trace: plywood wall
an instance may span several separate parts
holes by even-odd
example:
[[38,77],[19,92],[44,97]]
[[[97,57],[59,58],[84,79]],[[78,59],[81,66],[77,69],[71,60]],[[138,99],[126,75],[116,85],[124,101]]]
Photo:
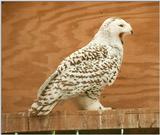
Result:
[[[124,55],[124,59],[121,71],[115,84],[105,89],[102,94],[101,101],[106,106],[110,106],[114,108],[135,108],[139,107],[146,108],[158,108],[158,63],[159,65],[158,56],[158,28],[158,2],[3,2],[2,7],[2,106],[3,112],[13,112],[26,111],[36,97],[37,90],[44,81],[56,68],[61,61],[69,54],[82,47],[90,41],[104,20],[109,17],[116,16],[123,18],[132,24],[134,35],[125,38]],[[78,108],[71,100],[60,103],[54,110],[77,110]]]

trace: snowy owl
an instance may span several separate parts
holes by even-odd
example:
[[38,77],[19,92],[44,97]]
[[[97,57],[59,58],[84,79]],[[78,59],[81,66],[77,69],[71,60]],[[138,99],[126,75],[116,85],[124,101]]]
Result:
[[133,34],[131,25],[124,20],[120,18],[116,17],[112,17],[105,20],[98,31],[90,42],[85,46],[77,51],[76,51],[64,59],[60,64],[55,71],[42,85],[39,89],[38,93],[37,98],[31,106],[29,113],[33,115],[47,115],[55,106],[59,101],[75,97],[83,109],[90,110],[107,110],[112,108],[110,107],[103,107],[99,100],[100,95],[105,86],[109,86],[113,84],[116,79],[122,63],[123,55],[123,41],[122,36],[128,34]]

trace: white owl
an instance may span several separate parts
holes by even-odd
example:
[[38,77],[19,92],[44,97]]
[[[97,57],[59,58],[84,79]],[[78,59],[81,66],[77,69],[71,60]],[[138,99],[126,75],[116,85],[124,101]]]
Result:
[[91,110],[103,110],[112,109],[109,107],[105,108],[99,101],[99,97],[104,87],[112,85],[114,81],[115,81],[122,63],[123,55],[123,47],[122,34],[132,34],[132,28],[129,23],[120,18],[112,17],[113,18],[106,19],[92,40],[84,47],[73,53],[62,61],[55,71],[44,83],[39,89],[37,99],[32,105],[28,112],[34,115],[47,115],[55,106],[59,101],[70,98],[76,97],[78,102],[84,109]]

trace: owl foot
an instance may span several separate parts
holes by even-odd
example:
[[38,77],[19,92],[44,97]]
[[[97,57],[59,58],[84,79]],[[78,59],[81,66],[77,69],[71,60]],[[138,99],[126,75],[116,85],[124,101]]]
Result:
[[113,109],[110,107],[105,107],[101,106],[103,107],[98,110],[99,114],[101,114],[106,111],[111,110]]
[[104,107],[99,110],[102,110],[104,111],[111,110],[113,109],[111,107]]

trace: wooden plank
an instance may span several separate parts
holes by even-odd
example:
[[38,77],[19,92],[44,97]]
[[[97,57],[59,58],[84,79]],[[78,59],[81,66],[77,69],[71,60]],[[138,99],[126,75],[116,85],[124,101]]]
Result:
[[156,114],[154,113],[145,113],[143,114],[139,114],[139,121],[140,123],[139,124],[140,128],[147,128],[147,127],[151,128],[156,126],[158,122],[158,120],[156,118]]
[[61,112],[57,111],[58,112],[55,112],[47,116],[43,117],[30,117],[29,120],[29,131],[50,131],[58,129],[63,130],[64,130],[66,125],[65,124],[65,112]]
[[155,113],[155,117],[156,123],[152,126],[155,127],[159,127],[160,126],[159,123],[160,122],[159,119],[160,121],[159,115],[160,115],[157,111],[157,113]]
[[99,129],[100,128],[100,124],[98,123],[100,123],[99,112],[95,111],[78,111],[78,113],[72,112],[66,113],[66,120],[65,118],[66,124],[66,129],[70,130],[71,128],[71,130],[80,129],[85,129],[83,130],[87,129],[87,130],[95,128],[95,129]]
[[[71,53],[84,46],[90,41],[105,19],[112,16],[117,16],[123,18],[132,24],[134,35],[125,38],[124,53],[124,59],[120,73],[114,85],[108,87],[103,91],[101,100],[104,106],[110,106],[114,108],[138,108],[143,107],[154,108],[158,108],[159,100],[158,95],[159,82],[158,80],[159,62],[158,58],[159,36],[158,32],[159,28],[158,22],[159,18],[159,2],[68,2],[3,2],[2,7],[2,87],[2,102],[3,112],[22,112],[28,109],[36,97],[37,91],[40,86],[45,80],[56,68],[63,59]],[[55,110],[76,110],[79,108],[71,101],[66,101],[65,103],[56,106]]]
[[3,133],[12,132],[19,132],[19,131],[23,132],[28,131],[29,124],[28,121],[28,117],[26,113],[15,113],[9,114],[11,113],[7,113],[2,115],[2,121],[3,119],[2,123],[3,127],[2,125],[2,131]]
[[138,128],[139,118],[138,120],[138,115],[140,112],[136,110],[130,109],[126,110],[112,110],[107,112],[103,114],[101,119],[102,119],[101,127],[102,129],[109,128],[111,129],[116,128],[116,129],[119,128]]
[[112,110],[114,111],[109,111],[105,113],[102,114],[100,118],[101,120],[101,124],[100,122],[101,127],[100,125],[101,129],[103,129],[107,128],[111,129],[116,128],[120,128],[121,127],[120,118],[116,110]]
[[7,130],[6,125],[6,114],[3,113],[1,116],[1,120],[2,118],[1,123],[1,128],[2,132],[5,132],[6,128]]
[[29,131],[38,131],[59,130],[67,130],[84,129],[92,129],[93,127],[97,129],[99,128],[99,116],[98,112],[90,111],[92,112],[85,111],[81,111],[74,113],[76,112],[58,112],[60,111],[50,114],[49,116],[43,117],[37,118],[39,117],[30,117],[29,120]]
[[101,112],[95,111],[73,111],[75,112],[69,111],[58,111],[54,112],[47,116],[41,117],[36,117],[30,116],[29,117],[27,113],[7,114],[3,114],[2,117],[2,124],[3,122],[2,131],[3,133],[20,132],[36,132],[43,131],[64,130],[93,130],[102,129],[100,130],[107,129],[120,129],[147,128],[157,128],[159,127],[158,110],[156,109],[147,109],[143,108],[145,109],[122,109],[105,111]]

